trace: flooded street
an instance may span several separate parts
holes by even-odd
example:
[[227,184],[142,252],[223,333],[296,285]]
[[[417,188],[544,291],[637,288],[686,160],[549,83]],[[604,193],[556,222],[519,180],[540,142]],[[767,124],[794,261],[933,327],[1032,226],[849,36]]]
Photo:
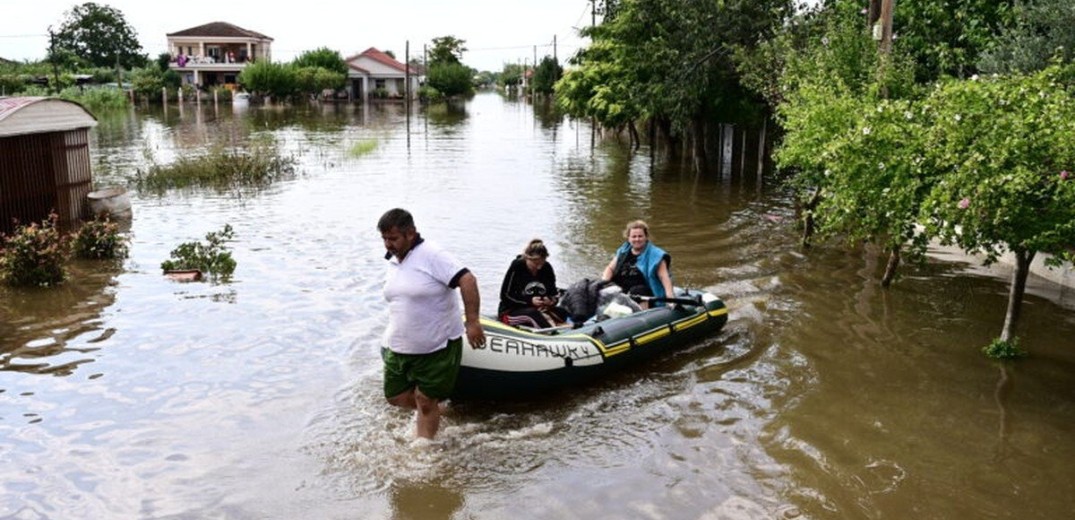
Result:
[[[907,266],[889,291],[878,286],[884,263],[861,249],[799,246],[792,199],[774,178],[703,176],[608,139],[591,152],[589,126],[545,115],[527,103],[484,92],[464,105],[417,110],[409,120],[400,105],[233,109],[227,104],[143,109],[100,119],[91,147],[97,185],[128,184],[139,169],[219,146],[267,140],[298,161],[297,175],[257,190],[181,190],[158,194],[132,191],[131,256],[120,263],[74,262],[70,281],[55,289],[0,289],[0,518],[384,518],[864,519],[1071,518],[1075,510],[1075,292],[1031,278],[1021,324],[1022,344],[1032,357],[1006,366],[987,360],[979,350],[1001,331],[1007,299],[1007,274],[935,255],[925,267]],[[676,285],[709,289],[727,300],[731,320],[720,334],[666,358],[568,395],[532,403],[452,403],[435,444],[413,442],[413,417],[384,403],[378,341],[388,318],[381,292],[384,249],[374,224],[385,209],[411,209],[422,236],[445,245],[465,262],[479,279],[483,314],[493,315],[504,270],[532,237],[545,239],[561,285],[600,274],[633,218],[648,220],[656,243],[671,253]],[[161,275],[160,264],[176,246],[227,225],[234,227],[232,283],[173,283]]]

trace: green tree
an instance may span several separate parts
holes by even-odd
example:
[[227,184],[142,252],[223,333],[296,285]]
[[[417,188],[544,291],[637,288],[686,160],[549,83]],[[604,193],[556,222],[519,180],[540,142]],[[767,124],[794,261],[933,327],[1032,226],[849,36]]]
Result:
[[293,67],[295,78],[295,87],[298,92],[309,94],[319,95],[325,90],[337,90],[346,86],[346,75],[342,73],[321,67]]
[[920,83],[928,83],[945,76],[968,77],[978,72],[977,65],[981,53],[987,49],[1002,30],[1013,22],[1012,8],[1016,0],[899,0],[895,5],[893,26],[897,39],[894,45],[911,56],[916,66],[915,78]]
[[545,95],[554,93],[554,86],[561,76],[563,72],[561,67],[555,58],[546,55],[541,61],[535,70],[532,79],[534,91]]
[[294,67],[265,60],[259,60],[247,65],[239,75],[238,81],[246,90],[261,96],[271,96],[277,98],[285,99],[295,94],[297,87],[297,74]]
[[524,71],[523,65],[518,64],[504,64],[502,71],[499,75],[498,80],[498,85],[513,87],[522,83],[522,79]]
[[142,52],[135,30],[129,25],[120,11],[109,6],[88,2],[76,6],[66,13],[65,21],[54,35],[54,45],[51,54],[66,51],[95,66],[102,67],[121,67],[126,69],[144,66],[148,59]]
[[473,70],[459,63],[446,63],[440,62],[431,65],[427,73],[426,84],[434,88],[446,97],[451,97],[468,95],[474,93],[473,80]]
[[1014,342],[1030,263],[1038,252],[1051,254],[1053,263],[1074,258],[1071,247],[1075,242],[1075,150],[1075,88],[1060,81],[1062,70],[1055,66],[1033,74],[964,81],[948,81],[938,87],[926,101],[933,120],[926,138],[929,165],[942,175],[923,203],[923,214],[930,233],[971,253],[982,253],[989,264],[1007,250],[1016,258],[1006,316],[999,342]]
[[[594,41],[571,61],[580,72],[566,74],[564,79],[572,82],[572,95],[584,95],[587,91],[595,99],[588,101],[580,99],[569,102],[574,108],[592,110],[602,126],[615,125],[624,118],[633,141],[638,142],[633,122],[638,117],[653,120],[673,145],[684,135],[692,138],[696,166],[704,168],[707,163],[705,142],[708,121],[734,122],[739,115],[749,110],[750,95],[741,88],[731,52],[735,47],[750,47],[763,40],[782,24],[792,7],[791,0],[740,1],[676,0],[623,0],[602,4],[609,11],[601,25],[582,31]],[[596,113],[610,114],[612,120],[602,120]]]
[[428,62],[430,67],[439,64],[460,64],[464,53],[467,50],[465,46],[465,41],[449,35],[433,38],[431,48],[428,54]]
[[[878,53],[877,46],[867,32],[857,8],[845,3],[822,11],[823,15],[808,23],[803,33],[786,33],[772,42],[781,49],[770,56],[780,56],[780,76],[775,79],[765,76],[764,65],[758,66],[763,72],[754,75],[767,97],[777,102],[777,116],[786,133],[775,154],[778,167],[796,172],[791,182],[802,206],[804,244],[808,244],[817,229],[825,236],[844,233],[855,239],[877,239],[890,251],[890,268],[881,282],[887,285],[891,280],[899,261],[899,236],[906,238],[907,219],[913,219],[912,208],[905,207],[902,199],[891,204],[903,208],[880,218],[855,218],[863,213],[874,213],[869,204],[880,203],[886,195],[898,196],[886,183],[902,181],[912,167],[903,162],[911,156],[899,141],[898,117],[893,121],[891,114],[900,111],[882,103],[880,92],[894,98],[905,98],[914,96],[911,63],[899,54],[885,58]],[[883,120],[871,123],[864,121],[864,115],[875,109],[885,110]],[[876,173],[872,170],[882,163],[888,165],[887,172]],[[864,191],[864,185],[877,182],[875,191]],[[879,149],[872,149],[868,144],[884,139]],[[862,130],[882,124],[873,135]]]
[[978,69],[984,73],[1032,72],[1044,69],[1054,58],[1069,64],[1075,57],[1075,31],[1070,30],[1075,24],[1075,4],[1068,0],[1034,0],[1017,2],[1013,10],[1014,23],[1001,29],[1000,33],[990,47],[982,53],[978,62]]
[[338,51],[332,50],[326,47],[322,47],[311,51],[305,51],[294,60],[292,64],[297,67],[318,67],[341,74],[346,76],[348,72],[348,67],[345,61]]

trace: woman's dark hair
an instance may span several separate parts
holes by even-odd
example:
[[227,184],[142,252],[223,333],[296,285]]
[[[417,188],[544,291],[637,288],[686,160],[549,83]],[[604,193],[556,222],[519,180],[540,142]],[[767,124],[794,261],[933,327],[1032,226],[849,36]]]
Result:
[[548,251],[542,240],[535,238],[529,242],[523,252],[523,256],[527,258],[548,258]]

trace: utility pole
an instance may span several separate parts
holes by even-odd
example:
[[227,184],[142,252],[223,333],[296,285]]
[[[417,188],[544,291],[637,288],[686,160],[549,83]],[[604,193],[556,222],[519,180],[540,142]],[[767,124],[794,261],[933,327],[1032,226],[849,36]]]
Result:
[[[595,116],[591,116],[591,152],[595,149],[596,143],[596,128],[597,124]],[[596,26],[596,0],[591,0],[591,28]],[[593,41],[592,36],[591,38],[591,44]]]
[[894,7],[894,0],[881,0],[880,20],[881,24],[881,51],[886,55],[890,55],[892,50],[893,25]]

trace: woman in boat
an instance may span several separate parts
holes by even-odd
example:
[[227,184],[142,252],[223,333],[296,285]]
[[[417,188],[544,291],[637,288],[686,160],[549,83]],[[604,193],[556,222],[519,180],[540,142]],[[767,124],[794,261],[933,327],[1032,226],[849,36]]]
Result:
[[[631,295],[661,298],[674,296],[670,270],[671,258],[669,254],[651,242],[648,225],[643,220],[636,220],[627,224],[624,234],[626,241],[618,249],[602,275],[602,279],[610,281],[618,285],[627,293]],[[658,299],[656,305],[663,305]]]
[[563,324],[565,312],[556,306],[558,302],[558,292],[556,284],[556,276],[552,266],[547,262],[548,250],[540,239],[532,239],[521,254],[512,261],[502,283],[498,313],[499,319],[506,324],[541,329]]

